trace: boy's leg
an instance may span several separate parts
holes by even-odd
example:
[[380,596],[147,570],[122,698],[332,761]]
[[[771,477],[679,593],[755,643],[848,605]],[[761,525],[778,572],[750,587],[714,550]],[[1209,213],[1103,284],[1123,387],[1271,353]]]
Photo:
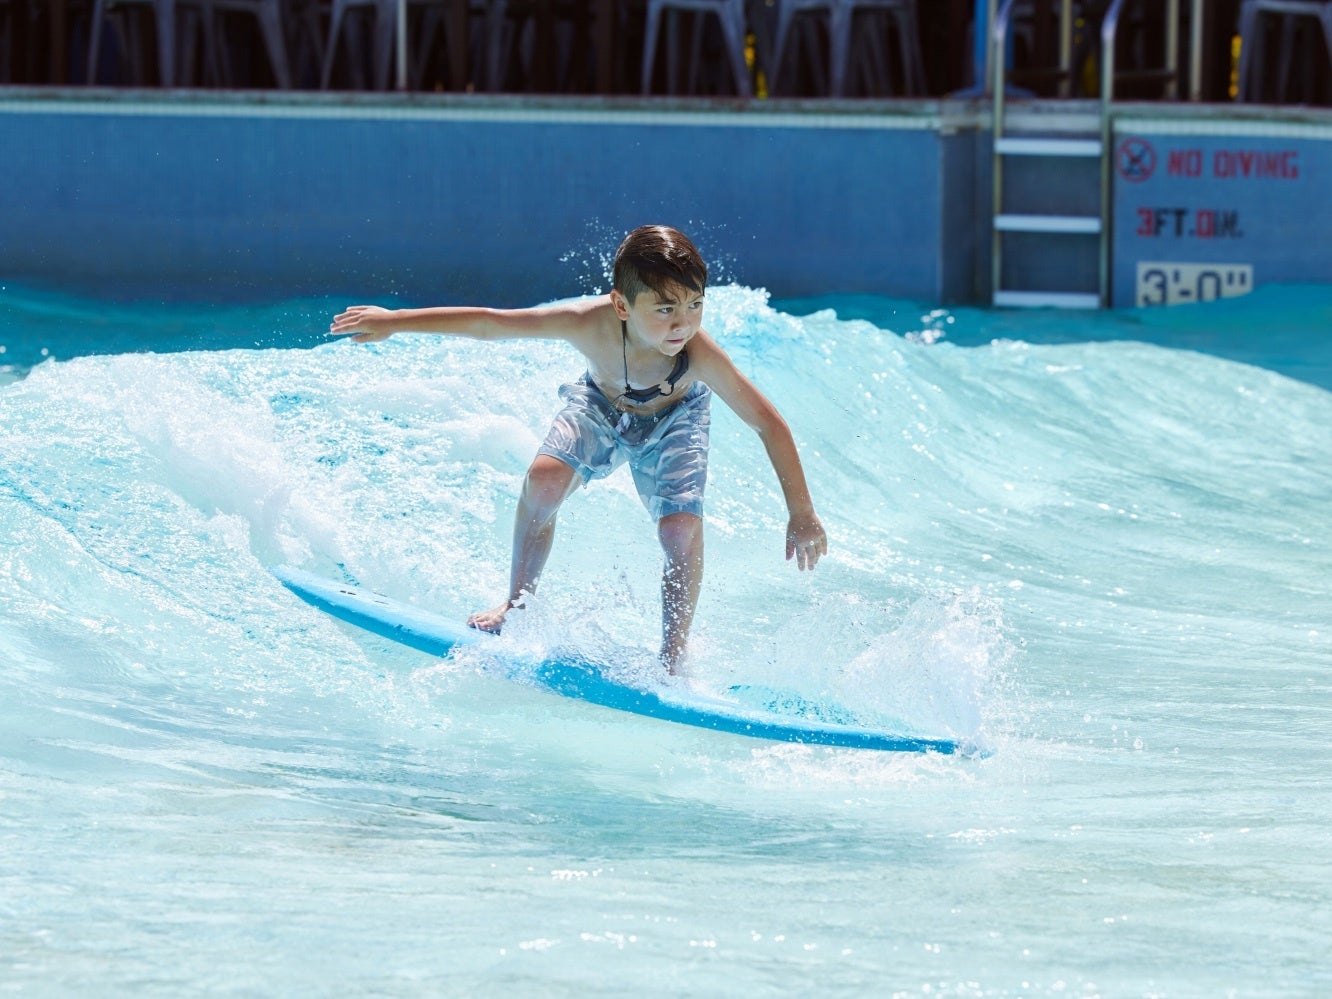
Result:
[[515,519],[509,595],[505,602],[490,610],[473,614],[468,621],[469,626],[498,634],[508,611],[519,601],[523,593],[534,593],[552,547],[557,513],[564,500],[581,485],[581,479],[570,465],[550,455],[538,454],[526,474]]
[[704,539],[702,517],[691,513],[674,513],[661,518],[658,522],[658,533],[665,555],[662,588],[663,615],[661,660],[672,673],[683,658],[700,590],[704,563]]

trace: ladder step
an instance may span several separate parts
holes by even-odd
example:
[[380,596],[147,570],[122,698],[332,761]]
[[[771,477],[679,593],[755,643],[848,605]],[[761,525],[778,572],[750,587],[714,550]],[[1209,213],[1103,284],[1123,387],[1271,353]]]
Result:
[[1096,234],[1101,232],[1101,219],[1096,216],[1071,216],[1032,214],[1001,214],[994,217],[994,228],[1002,231],[1019,232],[1085,234]]
[[1094,139],[1073,139],[1006,137],[997,139],[995,143],[995,151],[1002,155],[1016,155],[1066,157],[1099,157],[1102,152],[1102,142]]
[[993,297],[993,306],[1000,307],[1033,308],[1100,309],[1101,304],[1100,295],[1093,293],[1025,291],[995,290]]

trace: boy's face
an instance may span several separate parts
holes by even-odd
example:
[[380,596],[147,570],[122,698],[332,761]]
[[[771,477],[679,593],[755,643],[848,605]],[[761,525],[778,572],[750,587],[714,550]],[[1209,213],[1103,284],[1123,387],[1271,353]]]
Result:
[[638,293],[631,304],[619,291],[613,291],[611,296],[617,315],[627,322],[631,338],[640,346],[657,350],[668,356],[677,355],[700,329],[704,310],[704,294],[675,284],[660,292],[649,290]]

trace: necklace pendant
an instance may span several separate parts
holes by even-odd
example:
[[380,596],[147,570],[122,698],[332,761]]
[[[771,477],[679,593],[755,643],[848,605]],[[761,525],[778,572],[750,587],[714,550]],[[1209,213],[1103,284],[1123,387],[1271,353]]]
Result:
[[658,391],[663,397],[672,395],[675,387],[668,381],[663,381],[658,386]]

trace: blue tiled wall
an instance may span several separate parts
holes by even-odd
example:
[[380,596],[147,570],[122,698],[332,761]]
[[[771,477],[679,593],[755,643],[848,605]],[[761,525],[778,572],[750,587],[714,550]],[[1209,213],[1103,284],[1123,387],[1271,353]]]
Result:
[[772,118],[760,127],[737,115],[540,112],[486,115],[294,106],[94,105],[52,102],[2,110],[0,214],[0,277],[93,292],[235,301],[327,292],[510,304],[590,291],[602,283],[600,259],[629,228],[644,222],[668,222],[691,232],[721,277],[768,288],[780,296],[862,291],[936,300],[944,293],[941,146],[938,130],[911,123]]

